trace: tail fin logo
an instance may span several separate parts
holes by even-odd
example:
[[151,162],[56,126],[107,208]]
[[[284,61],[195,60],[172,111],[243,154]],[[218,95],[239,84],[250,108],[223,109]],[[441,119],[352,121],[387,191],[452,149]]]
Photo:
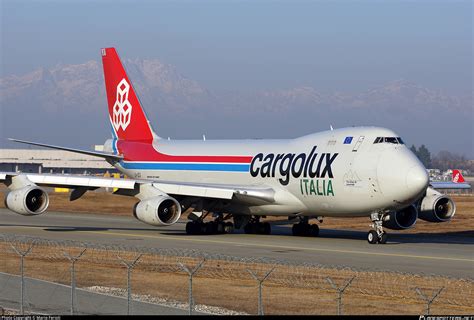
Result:
[[457,183],[459,180],[459,173],[455,174],[455,176],[453,178],[453,182]]
[[131,120],[132,106],[129,101],[128,98],[130,86],[128,82],[123,78],[117,86],[116,93],[116,101],[113,107],[113,118],[112,120],[115,130],[117,130],[121,127],[124,132],[129,125]]
[[455,183],[463,183],[465,182],[464,178],[459,170],[453,170],[453,176],[452,181]]

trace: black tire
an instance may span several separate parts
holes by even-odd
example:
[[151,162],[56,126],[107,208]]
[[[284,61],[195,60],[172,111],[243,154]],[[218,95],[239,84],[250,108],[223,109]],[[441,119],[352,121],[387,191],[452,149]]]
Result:
[[216,233],[219,234],[224,234],[225,232],[225,223],[221,221],[219,222],[217,222],[216,229]]
[[186,228],[186,234],[191,235],[195,234],[194,233],[194,225],[195,223],[191,221],[189,221],[188,223],[187,221]]
[[207,234],[217,234],[218,226],[217,228],[217,223],[213,221],[209,222],[208,223]]
[[310,225],[310,230],[311,236],[316,237],[320,236],[319,235],[319,226],[316,224],[312,224],[314,225]]
[[[186,231],[187,233],[193,235],[197,235],[202,234],[202,228],[203,224],[198,222],[193,221],[186,223]],[[189,229],[189,233],[188,232]]]
[[293,224],[292,230],[292,234],[295,236],[301,236],[302,231],[301,224],[297,223],[299,224]]
[[379,239],[377,232],[375,230],[370,230],[367,236],[367,239],[370,244],[374,244],[378,243]]
[[244,228],[244,232],[247,234],[252,234],[253,228],[252,223],[247,223]]
[[272,234],[271,233],[271,227],[270,223],[266,222],[264,223],[263,224],[263,234],[268,235]]
[[224,228],[224,232],[230,234],[234,232],[234,226],[232,222],[226,222]]
[[265,231],[266,231],[265,228],[265,224],[260,222],[256,223],[256,233],[259,234],[266,234]]
[[252,223],[250,224],[251,234],[258,234],[259,232],[260,227],[260,223]]
[[198,234],[203,235],[208,234],[209,228],[209,224],[207,223],[201,223],[200,225],[199,223],[199,227],[198,231],[199,230]]
[[384,244],[386,243],[388,238],[388,234],[385,232],[383,232],[383,233],[380,239],[379,238],[379,242],[380,244]]

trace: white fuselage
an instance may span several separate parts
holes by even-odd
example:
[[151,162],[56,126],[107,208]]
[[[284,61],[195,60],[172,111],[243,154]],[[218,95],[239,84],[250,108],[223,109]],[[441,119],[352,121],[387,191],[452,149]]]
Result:
[[299,214],[307,216],[365,216],[375,212],[398,210],[408,206],[421,197],[428,184],[428,176],[424,167],[416,157],[403,143],[373,143],[379,137],[399,137],[396,133],[388,129],[373,127],[353,127],[322,132],[286,140],[174,140],[156,139],[153,146],[156,151],[169,155],[206,156],[251,156],[253,161],[249,164],[195,165],[191,168],[181,167],[175,162],[165,168],[152,162],[122,162],[116,165],[118,169],[129,177],[157,181],[177,181],[187,183],[223,184],[246,186],[268,186],[275,190],[275,203],[250,207],[250,213],[256,215],[284,215]]

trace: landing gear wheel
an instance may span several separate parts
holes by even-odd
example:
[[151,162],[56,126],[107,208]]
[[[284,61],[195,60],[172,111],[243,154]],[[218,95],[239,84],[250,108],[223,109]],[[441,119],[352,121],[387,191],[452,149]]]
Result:
[[217,234],[221,234],[226,233],[225,228],[225,223],[221,221],[219,222],[217,222]]
[[309,229],[310,231],[310,235],[315,237],[319,236],[319,226],[316,224],[312,224]]
[[271,226],[268,222],[264,223],[258,222],[250,222],[246,224],[244,228],[244,232],[247,234],[267,234],[267,235],[271,233]]
[[379,239],[377,232],[374,230],[372,230],[368,232],[367,239],[370,244],[374,244],[378,243]]
[[191,221],[186,224],[186,233],[190,235],[196,235],[204,233],[202,232],[203,224],[198,222]]
[[257,226],[257,234],[268,235],[271,233],[271,227],[269,223],[265,222],[266,223],[258,223]]
[[380,245],[381,244],[385,244],[386,243],[388,238],[388,234],[385,232],[384,231],[379,240]]
[[187,222],[186,227],[186,234],[190,235],[194,234],[194,224],[196,223],[189,221],[191,222]]
[[247,234],[251,234],[253,233],[252,230],[253,232],[252,228],[253,229],[252,225],[254,224],[251,223],[247,223],[244,228],[244,232]]
[[208,222],[206,223],[204,223],[204,230],[203,234],[209,235],[213,233],[212,232],[213,226]]
[[271,233],[271,227],[270,223],[266,222],[264,223],[263,224],[263,234],[268,235],[272,234]]
[[295,236],[300,236],[302,232],[301,231],[302,229],[300,224],[299,223],[297,224],[293,224],[292,230],[292,234]]
[[234,226],[232,222],[226,222],[224,225],[224,232],[229,234],[234,232]]
[[203,235],[207,234],[208,226],[208,224],[206,223],[200,223],[196,226],[200,226],[196,228],[198,229],[197,234],[202,235]]
[[292,234],[295,236],[303,236],[312,237],[310,236],[317,237],[319,234],[319,226],[315,224],[299,223],[293,225],[292,230]]

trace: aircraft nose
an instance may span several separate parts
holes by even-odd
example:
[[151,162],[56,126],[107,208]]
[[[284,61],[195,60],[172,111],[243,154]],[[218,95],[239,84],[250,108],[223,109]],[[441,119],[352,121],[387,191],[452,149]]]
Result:
[[413,153],[406,149],[396,149],[392,150],[386,150],[379,158],[377,169],[377,176],[380,190],[385,197],[390,201],[396,203],[408,204],[417,199],[427,188],[429,179],[428,175],[422,163],[416,157]]
[[429,177],[427,172],[424,167],[419,165],[415,165],[409,169],[406,175],[406,186],[409,191],[414,194],[419,194],[423,192],[427,188],[429,181]]

